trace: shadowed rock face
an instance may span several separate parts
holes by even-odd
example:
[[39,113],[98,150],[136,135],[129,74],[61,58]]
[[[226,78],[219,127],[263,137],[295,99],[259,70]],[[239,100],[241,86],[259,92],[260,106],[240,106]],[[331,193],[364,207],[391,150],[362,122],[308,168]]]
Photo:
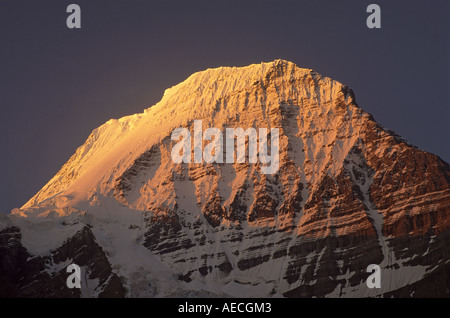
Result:
[[[390,131],[385,130],[356,104],[354,93],[346,86],[289,62],[279,61],[241,68],[222,68],[196,73],[184,82],[167,91],[162,101],[144,113],[109,122],[95,130],[86,142],[52,180],[20,210],[16,210],[0,234],[0,274],[6,283],[0,287],[0,293],[11,296],[70,297],[91,296],[95,297],[203,295],[225,296],[348,297],[376,296],[399,297],[441,297],[450,295],[450,250],[447,244],[450,233],[450,166],[437,156],[417,149]],[[170,156],[173,145],[170,135],[174,128],[185,127],[193,133],[193,119],[202,119],[204,129],[215,126],[224,132],[226,128],[279,128],[280,163],[278,172],[272,175],[261,174],[261,163],[192,163],[174,164]],[[57,213],[56,223],[66,222],[64,228],[84,224],[81,230],[68,234],[58,247],[47,251],[43,256],[33,255],[32,244],[21,239],[22,232],[26,234],[31,223],[55,218],[52,213]],[[65,288],[66,266],[72,262],[82,266],[87,274],[86,289],[72,290]],[[382,289],[368,289],[365,282],[369,274],[366,269],[369,264],[380,264]],[[193,281],[221,286],[216,289],[188,285]]]
[[[19,228],[11,227],[0,232],[0,241],[1,247],[0,262],[2,271],[1,276],[0,297],[62,297],[69,298],[76,297],[91,296],[95,293],[99,297],[124,297],[125,291],[118,277],[112,272],[111,267],[104,253],[95,241],[93,234],[87,226],[69,239],[60,247],[45,256],[33,256],[27,253],[26,249],[20,243],[21,236]],[[70,289],[65,286],[68,275],[66,271],[67,266],[74,263],[81,267],[81,282],[93,291],[83,296],[84,289]]]

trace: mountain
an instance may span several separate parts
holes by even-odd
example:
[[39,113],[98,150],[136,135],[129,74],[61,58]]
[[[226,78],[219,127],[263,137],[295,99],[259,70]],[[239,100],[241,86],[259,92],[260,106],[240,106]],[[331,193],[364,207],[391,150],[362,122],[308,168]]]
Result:
[[[418,149],[391,131],[385,129],[357,105],[353,91],[341,83],[284,60],[238,68],[222,67],[195,73],[183,82],[165,91],[162,100],[142,113],[109,121],[93,131],[86,141],[51,180],[21,208],[0,217],[0,296],[7,297],[221,297],[313,297],[448,297],[450,293],[450,165],[435,155]],[[214,126],[224,133],[229,128],[279,129],[279,168],[272,174],[262,173],[263,162],[224,163],[175,163],[170,156],[177,140],[172,140],[172,131],[183,127],[193,135],[200,119],[203,131]],[[73,262],[81,267],[81,289],[66,287],[67,266]],[[370,264],[380,265],[381,288],[368,288],[366,281],[371,273],[366,270]]]

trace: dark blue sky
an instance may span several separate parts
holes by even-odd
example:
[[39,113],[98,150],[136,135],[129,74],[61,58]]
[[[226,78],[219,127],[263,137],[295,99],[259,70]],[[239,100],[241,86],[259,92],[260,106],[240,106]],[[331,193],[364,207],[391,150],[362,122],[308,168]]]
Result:
[[[420,148],[437,154],[450,162],[449,132],[449,55],[449,0],[417,1],[336,1],[248,1],[166,1],[119,1],[41,0],[37,1],[1,0],[0,5],[0,56],[1,154],[0,211],[5,212],[22,205],[52,177],[84,141],[92,130],[110,119],[139,112],[159,101],[165,89],[182,81],[194,72],[216,66],[240,66],[283,58],[337,80],[351,87],[355,92],[358,104],[373,115],[379,123],[393,130]],[[69,30],[66,26],[66,6],[71,3],[78,3],[82,10],[82,30]],[[379,4],[382,11],[382,29],[371,30],[366,27],[366,6],[371,3]]]

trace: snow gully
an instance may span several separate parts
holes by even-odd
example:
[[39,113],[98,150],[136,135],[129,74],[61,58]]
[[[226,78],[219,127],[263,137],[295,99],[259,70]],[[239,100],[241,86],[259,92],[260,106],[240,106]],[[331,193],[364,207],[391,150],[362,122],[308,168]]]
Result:
[[[248,154],[249,162],[254,164],[258,162],[258,154],[262,174],[275,174],[279,168],[279,128],[271,128],[269,137],[267,128],[259,128],[259,137],[256,128],[249,128],[245,130],[241,128],[226,128],[225,133],[225,141],[226,163],[244,163],[246,160],[246,137],[248,137]],[[206,163],[224,163],[223,144],[223,136],[222,131],[218,128],[208,128],[203,133],[202,126],[202,120],[194,120],[193,141],[191,139],[191,134],[188,128],[177,128],[171,133],[171,141],[178,141],[173,147],[171,153],[173,163],[191,163],[192,156],[191,149],[191,145],[193,142],[194,153],[194,163],[203,163],[203,159]],[[203,150],[203,140],[210,141]],[[270,136],[270,155],[268,154],[269,138]],[[236,157],[235,154],[235,144],[236,146]]]

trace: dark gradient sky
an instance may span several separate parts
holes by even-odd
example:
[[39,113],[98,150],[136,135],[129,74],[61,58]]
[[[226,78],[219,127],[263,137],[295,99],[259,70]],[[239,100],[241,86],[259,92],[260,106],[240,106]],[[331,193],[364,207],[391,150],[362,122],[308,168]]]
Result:
[[[116,1],[44,0],[34,1],[0,0],[0,46],[1,156],[0,211],[7,212],[22,205],[52,177],[84,141],[92,130],[110,119],[139,112],[159,101],[165,89],[182,81],[194,72],[216,66],[240,66],[283,58],[347,84],[355,91],[358,104],[373,115],[379,123],[393,130],[420,148],[437,154],[450,162],[449,99],[449,0],[417,1],[336,1],[186,1]],[[82,30],[66,29],[66,6],[71,3],[80,4],[82,11]],[[371,3],[380,4],[382,11],[382,29],[371,30],[366,27],[366,6]]]

